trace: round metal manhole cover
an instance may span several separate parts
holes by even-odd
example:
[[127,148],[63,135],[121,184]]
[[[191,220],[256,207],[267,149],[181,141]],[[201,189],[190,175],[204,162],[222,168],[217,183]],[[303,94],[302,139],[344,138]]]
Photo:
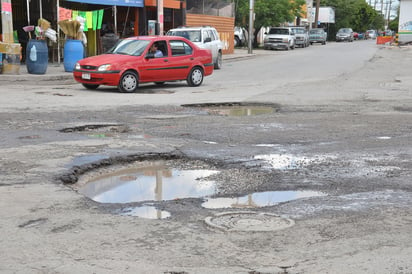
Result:
[[245,212],[225,212],[217,214],[211,217],[207,217],[205,220],[206,223],[210,228],[228,232],[234,231],[241,232],[250,232],[254,231],[259,232],[273,231],[278,230],[285,229],[294,225],[294,221],[293,220],[276,215],[268,213],[256,212]]

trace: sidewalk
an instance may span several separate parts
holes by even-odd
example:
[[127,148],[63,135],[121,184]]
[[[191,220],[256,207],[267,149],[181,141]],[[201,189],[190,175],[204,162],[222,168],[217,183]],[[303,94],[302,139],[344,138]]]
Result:
[[[63,63],[49,63],[47,70],[45,74],[30,74],[27,72],[27,68],[25,64],[21,64],[19,74],[0,74],[0,84],[3,83],[24,82],[28,82],[36,84],[48,84],[45,82],[50,82],[53,84],[57,84],[61,85],[68,84],[72,84],[76,83],[73,77],[72,72],[65,72]],[[247,49],[235,49],[233,54],[223,55],[223,61],[244,58],[248,58],[256,55],[255,51],[251,54],[249,54]]]

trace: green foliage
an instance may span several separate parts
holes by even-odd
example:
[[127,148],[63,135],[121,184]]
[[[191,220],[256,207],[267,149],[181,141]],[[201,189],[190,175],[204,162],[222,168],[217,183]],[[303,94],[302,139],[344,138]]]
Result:
[[382,15],[377,11],[372,8],[365,0],[321,0],[321,6],[327,6],[335,8],[335,24],[331,25],[329,38],[333,36],[339,28],[349,27],[358,32],[364,32],[369,29],[384,29],[384,19]]
[[357,32],[364,32],[369,29],[373,29],[380,30],[384,29],[385,21],[382,14],[374,9],[374,8],[367,4],[367,1],[363,0],[321,0],[320,6],[324,6],[333,7],[335,11],[335,24],[329,24],[327,30],[329,39],[333,39],[340,28],[350,27]]
[[398,32],[399,26],[399,16],[396,17],[396,18],[390,21],[388,28],[391,30]]
[[[254,10],[255,16],[254,25],[255,29],[259,29],[264,26],[278,26],[284,23],[289,22],[293,22],[296,16],[299,16],[303,12],[302,8],[305,3],[305,0],[256,0],[254,2]],[[237,25],[241,25],[244,26],[248,25],[249,11],[249,0],[235,0],[236,10],[236,16],[235,20]]]

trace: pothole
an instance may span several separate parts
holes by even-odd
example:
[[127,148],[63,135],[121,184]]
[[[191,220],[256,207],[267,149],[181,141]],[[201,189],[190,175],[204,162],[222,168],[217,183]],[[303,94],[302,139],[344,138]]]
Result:
[[160,210],[155,207],[156,206],[142,205],[144,206],[133,207],[129,207],[118,210],[116,213],[123,216],[128,216],[139,217],[149,219],[162,219],[169,218],[171,215],[168,211]]
[[181,169],[168,166],[163,162],[153,162],[144,166],[138,166],[114,171],[97,176],[89,180],[77,183],[75,187],[78,188],[78,192],[99,203],[128,203],[150,201],[163,201],[187,198],[196,198],[208,196],[216,194],[216,189],[215,182],[206,178],[217,173],[220,171],[205,169]]
[[83,125],[81,126],[70,127],[59,130],[59,132],[65,133],[78,132],[113,132],[120,133],[129,132],[129,128],[125,125],[121,124],[91,124],[87,125]]
[[247,103],[241,103],[234,102],[230,103],[217,103],[195,104],[191,104],[181,105],[184,107],[201,108],[205,111],[210,115],[227,116],[251,116],[267,114],[275,113],[280,109],[278,105],[272,104]]
[[219,213],[213,216],[207,217],[205,220],[205,222],[209,228],[225,232],[266,232],[279,230],[288,228],[294,225],[296,223],[291,219],[273,214],[268,213],[258,212],[238,211],[240,212],[227,212]]
[[231,198],[224,197],[218,198],[206,198],[202,206],[209,209],[230,208],[257,208],[269,206],[273,206],[280,203],[295,200],[297,199],[314,197],[325,196],[326,194],[320,192],[312,191],[269,191],[265,192],[258,192],[249,194],[244,196]]

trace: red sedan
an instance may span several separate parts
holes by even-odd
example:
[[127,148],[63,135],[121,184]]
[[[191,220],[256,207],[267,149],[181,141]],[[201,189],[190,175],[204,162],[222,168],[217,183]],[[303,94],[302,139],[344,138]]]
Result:
[[83,59],[77,62],[73,71],[74,79],[79,82],[88,89],[97,89],[100,85],[117,86],[120,91],[131,93],[137,90],[139,83],[155,82],[157,84],[162,84],[167,81],[173,81],[186,80],[189,86],[198,86],[202,84],[204,76],[212,75],[214,69],[210,50],[202,49],[198,47],[190,41],[182,37],[172,36],[138,36],[120,40],[111,50],[104,54]]

